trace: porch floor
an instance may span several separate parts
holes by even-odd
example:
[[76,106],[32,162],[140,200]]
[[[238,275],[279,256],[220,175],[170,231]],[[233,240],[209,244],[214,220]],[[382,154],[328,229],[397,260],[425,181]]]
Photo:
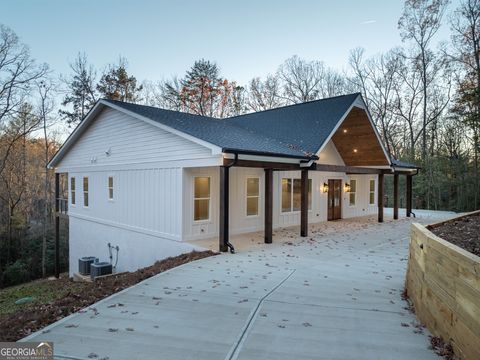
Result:
[[[84,311],[72,315],[24,339],[30,341],[54,341],[55,358],[74,359],[155,359],[262,359],[356,359],[360,360],[387,359],[439,359],[430,349],[427,331],[417,326],[416,317],[406,309],[406,304],[401,298],[408,256],[408,237],[412,220],[404,219],[378,224],[373,217],[320,224],[312,229],[309,237],[300,238],[296,228],[277,230],[273,244],[263,244],[261,232],[254,237],[255,246],[243,252],[239,240],[231,239],[240,250],[236,255],[224,254],[189,263],[153,277],[97,303]],[[434,217],[417,213],[417,222],[427,223],[453,216],[447,213],[439,213]],[[247,243],[252,243],[251,238],[245,237]]]
[[[332,221],[326,221],[310,224],[309,227],[308,237],[300,237],[300,225],[274,229],[273,234],[273,243],[278,242],[283,245],[291,243],[302,243],[318,236],[326,236],[340,232],[354,232],[368,227],[377,223],[377,215],[370,215]],[[258,231],[234,235],[230,235],[230,242],[234,247],[237,253],[263,248],[270,245],[264,243],[264,233],[262,229]],[[218,251],[219,247],[219,241],[218,237],[212,237],[207,239],[190,241],[189,243],[206,250]],[[423,220],[441,218],[455,214],[450,212],[419,210],[415,210],[416,215]],[[384,223],[390,223],[399,220],[393,220],[393,208],[384,208]],[[405,215],[405,209],[399,209],[400,214],[399,219],[407,219]],[[415,218],[410,218],[415,222]]]

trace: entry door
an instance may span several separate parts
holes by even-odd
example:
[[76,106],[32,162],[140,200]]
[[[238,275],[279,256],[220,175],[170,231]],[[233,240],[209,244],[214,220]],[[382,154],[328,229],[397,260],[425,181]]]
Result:
[[341,207],[342,185],[342,180],[333,179],[329,179],[328,182],[328,220],[334,220],[341,219]]

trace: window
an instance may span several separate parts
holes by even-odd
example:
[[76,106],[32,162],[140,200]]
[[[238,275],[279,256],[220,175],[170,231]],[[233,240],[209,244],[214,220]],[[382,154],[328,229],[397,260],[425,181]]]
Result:
[[369,184],[370,188],[369,189],[369,203],[370,205],[374,205],[375,203],[375,180],[373,179],[371,179]]
[[84,206],[87,207],[89,206],[89,200],[88,196],[89,192],[89,186],[88,177],[83,177],[83,190]]
[[258,215],[259,209],[259,178],[247,178],[246,183],[247,193],[246,216],[254,216]]
[[113,176],[109,176],[108,179],[108,196],[109,200],[113,200],[114,197],[113,188],[114,181]]
[[350,183],[349,202],[349,206],[355,206],[356,204],[356,180],[352,179],[350,179]]
[[[282,178],[282,212],[301,211],[301,179]],[[308,209],[311,210],[312,202],[312,179],[308,179]],[[293,185],[293,192],[292,189],[292,183]]]
[[291,210],[292,198],[292,179],[282,178],[282,212],[290,212]]
[[71,204],[74,205],[75,205],[76,200],[75,193],[75,177],[71,177],[70,182],[71,200]]
[[194,221],[209,220],[210,202],[210,177],[194,177]]

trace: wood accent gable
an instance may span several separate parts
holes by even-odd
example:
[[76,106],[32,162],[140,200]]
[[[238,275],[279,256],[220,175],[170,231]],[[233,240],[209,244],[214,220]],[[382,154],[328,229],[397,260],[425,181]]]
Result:
[[388,166],[389,164],[384,152],[381,144],[371,123],[365,110],[354,106],[350,112],[332,137],[332,140],[340,155],[344,159],[345,165],[352,166]]

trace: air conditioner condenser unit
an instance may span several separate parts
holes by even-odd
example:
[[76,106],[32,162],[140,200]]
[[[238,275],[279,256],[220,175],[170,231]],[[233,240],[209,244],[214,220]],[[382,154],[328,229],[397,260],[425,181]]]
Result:
[[90,275],[93,280],[97,277],[112,274],[112,266],[113,265],[108,262],[99,262],[91,264],[90,271]]
[[92,264],[99,261],[98,260],[96,257],[92,256],[87,256],[89,257],[83,257],[78,260],[79,262],[79,273],[82,275],[88,275],[90,274],[91,264]]

